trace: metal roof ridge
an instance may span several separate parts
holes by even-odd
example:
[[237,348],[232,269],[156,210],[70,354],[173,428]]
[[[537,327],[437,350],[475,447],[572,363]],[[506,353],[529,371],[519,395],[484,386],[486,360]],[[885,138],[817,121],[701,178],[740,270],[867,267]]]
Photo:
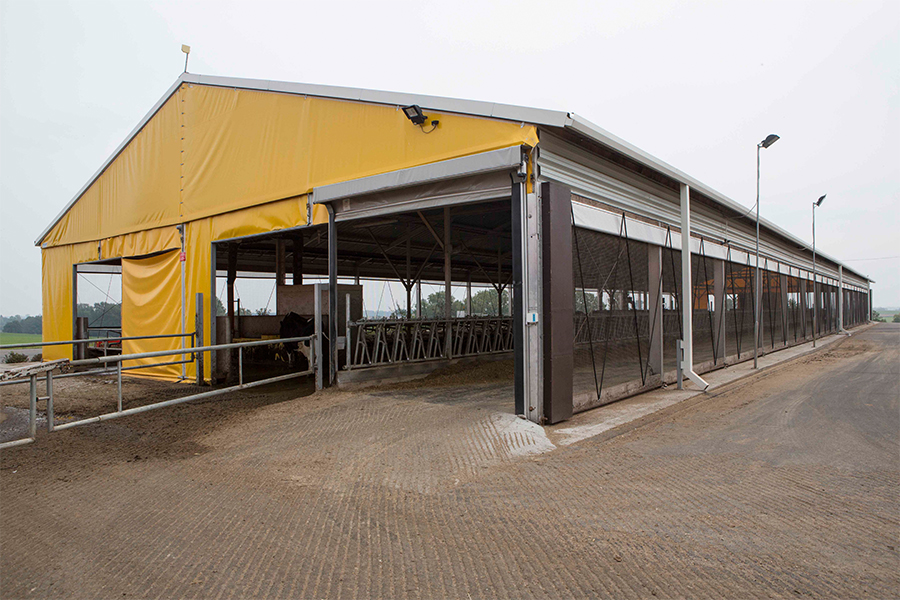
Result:
[[[35,245],[39,247],[48,233],[117,157],[183,83],[275,92],[388,105],[402,105],[417,104],[432,110],[507,120],[552,127],[567,128],[586,136],[699,191],[711,199],[733,210],[744,212],[747,208],[669,164],[659,159],[575,113],[474,100],[326,85],[183,73],[151,109],[118,147],[37,239]],[[810,248],[809,244],[766,219],[760,219],[761,225],[805,249]],[[870,281],[866,275],[817,250],[817,254]]]

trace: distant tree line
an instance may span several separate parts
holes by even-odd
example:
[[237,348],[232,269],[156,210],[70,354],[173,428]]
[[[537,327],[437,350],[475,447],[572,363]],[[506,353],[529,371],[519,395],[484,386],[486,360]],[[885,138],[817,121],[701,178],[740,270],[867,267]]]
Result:
[[88,327],[95,328],[100,328],[121,329],[121,303],[98,302],[93,304],[81,303],[78,304],[76,313],[78,317],[87,317],[88,321]]
[[36,316],[30,316],[22,317],[19,315],[8,317],[0,317],[2,321],[2,331],[6,333],[17,333],[38,334],[42,334],[42,318],[40,315]]

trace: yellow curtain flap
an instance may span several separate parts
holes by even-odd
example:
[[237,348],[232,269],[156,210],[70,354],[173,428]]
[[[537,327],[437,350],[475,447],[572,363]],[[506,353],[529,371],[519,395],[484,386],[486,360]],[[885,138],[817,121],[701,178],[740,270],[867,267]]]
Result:
[[104,259],[122,257],[138,257],[167,250],[180,249],[181,245],[181,238],[175,226],[156,228],[101,240],[101,254]]
[[[181,280],[180,251],[173,251],[147,258],[122,260],[122,337],[181,333]],[[123,354],[139,353],[181,348],[180,338],[141,339],[122,342]],[[181,365],[166,365],[137,370],[136,374],[176,381],[181,375]],[[139,359],[124,362],[123,367],[183,360],[181,354],[163,357]],[[189,340],[184,344],[189,347]]]

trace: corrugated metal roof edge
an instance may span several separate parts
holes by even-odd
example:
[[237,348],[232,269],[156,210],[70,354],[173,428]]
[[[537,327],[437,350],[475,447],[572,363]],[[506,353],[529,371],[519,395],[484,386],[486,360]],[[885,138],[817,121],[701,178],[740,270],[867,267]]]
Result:
[[[748,207],[740,204],[683,172],[610,133],[578,115],[571,113],[572,123],[569,128],[624,155],[650,167],[675,180],[688,185],[714,201],[739,213],[745,213]],[[760,225],[795,244],[800,248],[812,250],[811,245],[768,220],[760,216]],[[865,275],[817,249],[816,255],[842,266],[867,281],[874,282]]]
[[[415,104],[433,110],[524,122],[542,126],[569,128],[699,191],[711,199],[733,210],[745,211],[746,207],[737,203],[672,166],[658,159],[574,113],[480,101],[344,87],[183,73],[151,109],[118,147],[36,240],[35,245],[40,246],[47,234],[62,218],[173,94],[184,83],[276,92],[390,105],[406,105]],[[766,219],[760,219],[761,224],[771,231],[805,248],[809,245]],[[840,265],[864,279],[872,281],[862,274],[833,258],[817,251],[824,258]]]

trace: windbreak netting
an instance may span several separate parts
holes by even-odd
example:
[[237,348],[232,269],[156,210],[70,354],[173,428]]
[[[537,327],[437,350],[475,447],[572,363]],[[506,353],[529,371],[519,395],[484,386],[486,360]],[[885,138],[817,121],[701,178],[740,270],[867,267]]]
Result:
[[719,342],[716,338],[714,330],[714,321],[715,299],[714,264],[713,259],[706,256],[704,241],[700,240],[700,253],[692,255],[691,271],[692,287],[692,325],[693,361],[696,366],[712,361],[715,365],[718,361],[717,352]]
[[666,244],[662,251],[662,283],[663,291],[662,295],[663,311],[663,371],[668,372],[677,368],[676,345],[677,341],[683,337],[683,328],[681,306],[681,252],[672,248],[671,239],[671,231],[667,231]]
[[754,271],[748,259],[747,264],[742,264],[731,261],[731,252],[729,248],[728,259],[725,266],[726,284],[726,354],[734,354],[740,359],[753,354],[753,342],[755,299],[753,291],[755,286]]
[[801,302],[801,296],[800,279],[790,274],[787,278],[787,322],[788,328],[786,334],[788,343],[793,344],[798,342],[803,339],[802,326],[803,312]]
[[627,224],[623,219],[619,237],[577,227],[573,227],[573,252],[575,320],[573,391],[576,396],[588,394],[599,399],[603,389],[629,382],[645,382],[648,376],[649,337],[649,283],[648,244],[628,239]]
[[781,278],[779,273],[769,269],[769,260],[765,261],[766,268],[761,271],[762,286],[762,317],[761,322],[763,345],[772,349],[783,346],[785,342],[784,335],[782,298],[781,289]]
[[813,281],[809,279],[806,279],[805,284],[805,293],[803,297],[803,301],[805,328],[806,336],[811,339],[815,331],[814,309],[815,295],[813,291],[814,285]]
[[831,286],[830,295],[831,308],[830,313],[831,317],[830,322],[830,327],[832,332],[836,332],[838,328],[838,313],[839,311],[837,290],[839,289],[835,286]]

